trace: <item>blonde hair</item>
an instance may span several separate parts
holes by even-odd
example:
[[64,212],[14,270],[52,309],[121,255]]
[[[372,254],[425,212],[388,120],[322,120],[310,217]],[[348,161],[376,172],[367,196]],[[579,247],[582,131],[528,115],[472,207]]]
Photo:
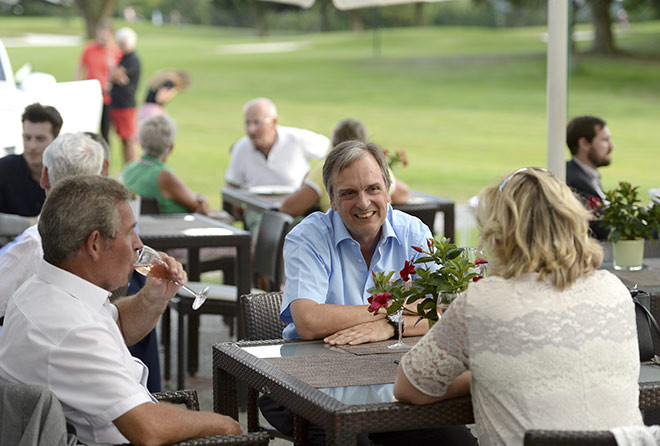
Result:
[[538,273],[540,281],[548,279],[556,289],[562,290],[574,283],[578,277],[589,274],[600,267],[603,255],[601,246],[588,235],[589,213],[566,185],[545,169],[535,168],[525,168],[514,172],[504,179],[500,185],[487,188],[480,193],[477,214],[477,221],[481,231],[481,244],[489,256],[489,273],[506,279],[518,277],[524,274],[534,272]]

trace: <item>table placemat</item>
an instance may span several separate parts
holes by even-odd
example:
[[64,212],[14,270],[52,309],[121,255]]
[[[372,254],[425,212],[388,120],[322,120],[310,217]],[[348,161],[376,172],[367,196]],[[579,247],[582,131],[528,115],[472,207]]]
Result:
[[398,363],[404,352],[396,353],[357,356],[349,355],[327,355],[269,358],[265,360],[286,373],[297,378],[313,387],[318,388],[394,383]]
[[[388,354],[393,353],[392,349],[387,348],[391,345],[395,344],[397,341],[393,339],[388,340],[351,346],[352,345],[341,345],[335,347],[356,355]],[[408,345],[411,346],[415,345],[423,336],[417,336],[415,337],[404,337],[403,342]],[[408,350],[402,350],[405,352]]]

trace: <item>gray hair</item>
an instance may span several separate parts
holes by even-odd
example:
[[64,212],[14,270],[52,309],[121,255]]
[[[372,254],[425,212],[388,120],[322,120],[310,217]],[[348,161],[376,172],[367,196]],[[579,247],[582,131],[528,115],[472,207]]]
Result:
[[173,146],[176,134],[176,123],[167,115],[154,115],[147,118],[139,125],[139,140],[145,154],[153,157],[158,158],[164,154]]
[[71,260],[93,231],[97,230],[104,239],[111,241],[116,237],[121,223],[117,205],[121,202],[130,200],[130,190],[115,180],[95,175],[79,175],[62,179],[50,192],[43,206],[38,225],[38,229],[42,240],[44,260],[54,265],[60,265]]
[[115,37],[118,44],[123,44],[129,49],[135,49],[137,41],[137,36],[136,32],[132,29],[128,27],[123,27],[118,30]]
[[387,161],[380,147],[374,143],[368,143],[356,140],[349,140],[339,144],[332,150],[328,154],[323,166],[323,183],[331,199],[333,196],[333,183],[335,175],[366,155],[371,154],[377,162],[381,171],[386,191],[390,189],[391,179]]
[[259,105],[261,107],[265,107],[267,112],[267,117],[274,118],[278,117],[276,107],[274,103],[270,99],[263,97],[259,97],[251,100],[246,103],[243,108],[243,115],[245,115],[250,108],[255,105]]
[[48,175],[51,186],[53,186],[58,182],[64,178],[75,175],[98,175],[101,171],[103,163],[103,151],[101,145],[83,133],[65,133],[59,135],[46,149],[43,154],[43,165],[48,168]]

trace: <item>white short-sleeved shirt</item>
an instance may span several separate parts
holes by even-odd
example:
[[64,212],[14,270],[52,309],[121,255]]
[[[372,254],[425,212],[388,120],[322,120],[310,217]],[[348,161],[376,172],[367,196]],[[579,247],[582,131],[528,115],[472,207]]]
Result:
[[18,288],[36,273],[39,262],[43,256],[43,252],[40,235],[38,231],[37,225],[33,225],[24,231],[12,244],[8,245],[6,250],[0,254],[0,317],[4,316],[7,304],[10,298]]
[[640,368],[634,307],[628,291],[618,278],[606,271],[600,270],[577,280],[570,288],[560,291],[547,282],[539,282],[535,273],[508,280],[498,277],[489,277],[470,285],[466,294],[454,301],[438,323],[402,358],[401,364],[406,377],[416,389],[430,396],[442,396],[455,377],[467,369],[472,370],[471,393],[479,445],[522,445],[525,431],[531,429],[604,430],[618,426],[641,425],[638,379]]
[[84,442],[111,443],[115,444],[128,442],[112,422],[120,416],[141,404],[156,401],[146,388],[148,369],[142,362],[130,355],[116,321],[119,311],[109,300],[109,292],[75,275],[41,260],[37,274],[20,287],[8,303],[2,336],[0,336],[0,377],[8,381],[42,386],[51,389],[62,404],[66,419],[75,426],[79,438]]
[[277,138],[267,157],[253,145],[252,141],[246,136],[242,138],[233,146],[230,163],[225,175],[226,182],[244,188],[268,185],[279,185],[299,187],[310,168],[310,162],[314,159],[322,159],[328,151],[330,142],[327,137],[307,130],[281,126],[277,126]]

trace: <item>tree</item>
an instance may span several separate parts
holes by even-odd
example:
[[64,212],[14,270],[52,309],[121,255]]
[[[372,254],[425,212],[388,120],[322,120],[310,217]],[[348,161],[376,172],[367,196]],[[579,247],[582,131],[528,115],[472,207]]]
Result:
[[592,48],[594,52],[610,54],[616,52],[616,48],[612,31],[612,22],[610,14],[610,8],[612,0],[589,0],[591,12],[591,18],[594,29],[594,39]]
[[89,40],[95,38],[96,28],[97,26],[102,20],[107,19],[111,16],[116,7],[117,0],[75,0],[76,4],[83,16],[86,26],[86,36]]

